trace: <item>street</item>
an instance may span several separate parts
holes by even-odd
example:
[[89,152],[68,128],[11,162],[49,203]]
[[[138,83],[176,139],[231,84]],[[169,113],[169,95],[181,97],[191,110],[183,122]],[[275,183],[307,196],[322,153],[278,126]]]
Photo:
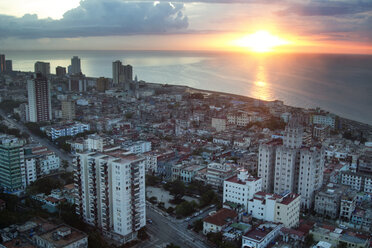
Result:
[[38,142],[42,145],[46,147],[50,150],[54,152],[63,160],[65,160],[69,162],[69,166],[67,169],[68,172],[72,171],[72,165],[71,167],[72,158],[69,154],[62,150],[56,147],[52,142],[45,138],[42,138],[30,132],[27,127],[26,127],[20,122],[18,122],[10,118],[8,118],[6,114],[1,110],[0,111],[0,115],[10,124],[9,127],[17,128],[18,129],[22,132],[26,133],[32,137],[32,139]]
[[150,240],[139,245],[138,247],[146,248],[155,247],[165,247],[167,244],[172,243],[179,246],[183,248],[203,248],[212,247],[209,245],[207,245],[204,239],[192,231],[187,229],[188,222],[184,221],[180,221],[172,219],[168,217],[163,216],[158,210],[148,206],[146,210],[147,210],[147,218],[152,219],[153,223],[146,226],[150,236]]

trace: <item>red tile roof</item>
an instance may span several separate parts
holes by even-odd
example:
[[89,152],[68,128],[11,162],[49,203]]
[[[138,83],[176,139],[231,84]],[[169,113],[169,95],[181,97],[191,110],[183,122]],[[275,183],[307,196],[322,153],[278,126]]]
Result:
[[209,223],[219,226],[222,226],[228,223],[229,221],[229,219],[233,219],[237,217],[238,216],[236,212],[232,210],[224,208],[222,208],[216,213],[211,216],[206,217],[203,221]]

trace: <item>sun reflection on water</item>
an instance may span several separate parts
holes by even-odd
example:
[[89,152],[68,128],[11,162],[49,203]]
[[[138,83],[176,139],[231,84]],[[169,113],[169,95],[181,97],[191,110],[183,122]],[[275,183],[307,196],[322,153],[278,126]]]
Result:
[[256,77],[251,89],[251,93],[253,97],[258,99],[265,100],[271,100],[271,96],[269,88],[270,88],[270,86],[267,79],[267,75],[265,67],[262,64],[258,66],[256,72]]

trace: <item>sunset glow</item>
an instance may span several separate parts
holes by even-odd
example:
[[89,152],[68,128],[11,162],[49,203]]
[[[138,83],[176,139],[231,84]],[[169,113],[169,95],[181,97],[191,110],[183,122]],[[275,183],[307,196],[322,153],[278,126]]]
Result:
[[275,36],[264,30],[260,30],[252,34],[247,35],[242,38],[235,41],[234,42],[235,45],[240,47],[247,48],[254,52],[258,52],[260,53],[273,51],[275,47],[286,45],[290,43],[290,42],[277,36]]

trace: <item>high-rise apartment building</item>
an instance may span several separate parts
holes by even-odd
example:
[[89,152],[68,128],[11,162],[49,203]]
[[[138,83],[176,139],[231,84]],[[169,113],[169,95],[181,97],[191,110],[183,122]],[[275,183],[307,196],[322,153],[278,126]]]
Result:
[[75,101],[71,100],[66,100],[62,101],[62,118],[66,120],[73,120],[75,117]]
[[104,92],[109,89],[109,79],[107,78],[101,77],[97,79],[96,83],[96,87],[97,91],[102,92]]
[[23,143],[19,140],[13,136],[3,135],[0,138],[0,188],[3,188],[5,191],[12,192],[24,189],[25,185],[25,175],[24,158]]
[[69,81],[69,85],[68,83],[69,89],[69,91],[82,92],[86,91],[87,89],[87,80],[84,74],[78,73],[80,74],[75,74],[70,76]]
[[87,223],[101,229],[105,235],[123,243],[127,242],[135,238],[138,230],[146,224],[145,180],[145,158],[134,155],[126,155],[122,149],[115,149],[108,152],[92,152],[78,153],[74,163],[74,167],[75,187],[77,195],[76,202],[76,211],[83,219]]
[[65,76],[66,74],[66,68],[65,67],[57,66],[56,69],[56,75],[59,76]]
[[131,65],[122,65],[122,62],[118,60],[116,61],[114,61],[112,66],[113,70],[113,85],[116,86],[120,85],[121,84],[123,85],[125,90],[130,90],[130,83],[132,82],[133,78],[133,69]]
[[38,73],[42,74],[43,77],[47,77],[50,73],[50,63],[46,62],[43,62],[37,61],[34,66],[34,71],[37,75]]
[[4,72],[6,71],[5,56],[4,54],[0,54],[0,72]]
[[69,73],[74,74],[80,74],[81,72],[81,62],[79,57],[77,56],[73,56],[73,58],[71,60],[71,72]]
[[263,190],[266,192],[273,192],[280,195],[286,194],[292,192],[297,193],[301,195],[301,207],[309,209],[313,204],[315,191],[321,187],[323,180],[324,157],[324,153],[323,149],[316,147],[306,147],[302,145],[303,129],[298,123],[296,119],[291,119],[285,129],[283,140],[283,144],[275,140],[265,144],[261,144],[259,149],[258,172],[258,176],[263,178]]
[[12,72],[13,70],[12,64],[12,60],[6,60],[5,62],[5,66],[6,72]]
[[268,143],[260,144],[259,148],[258,167],[258,177],[262,178],[262,190],[269,193],[273,192],[274,184],[274,180],[276,155],[276,151],[277,147],[282,145],[283,143],[281,139],[277,139],[269,142]]
[[47,79],[38,72],[35,79],[28,80],[27,84],[28,92],[28,114],[30,122],[35,122],[50,121],[52,118],[51,97],[50,92],[50,84]]

